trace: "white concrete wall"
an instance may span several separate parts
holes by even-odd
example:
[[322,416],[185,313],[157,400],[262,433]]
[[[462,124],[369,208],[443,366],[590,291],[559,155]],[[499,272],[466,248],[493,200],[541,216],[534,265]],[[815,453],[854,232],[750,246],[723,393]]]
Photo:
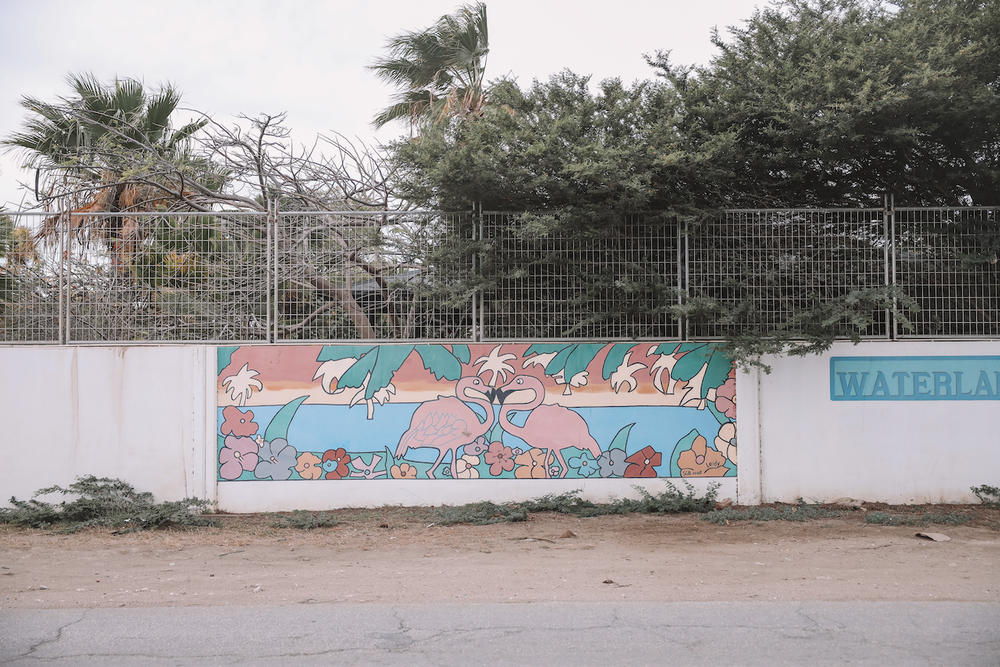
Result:
[[899,342],[877,341],[858,344],[838,343],[824,356],[765,358],[773,373],[741,373],[736,380],[739,403],[738,438],[739,445],[740,501],[793,502],[800,497],[808,501],[829,501],[842,497],[896,503],[977,502],[969,487],[985,484],[1000,485],[1000,401],[832,401],[830,395],[830,357],[902,356],[1000,356],[1000,341],[965,342],[953,341]]
[[[351,506],[459,504],[488,498],[496,501],[519,500],[581,488],[592,501],[635,495],[634,480],[471,481],[426,480],[331,484],[248,482],[216,484],[215,348],[197,346],[127,347],[10,347],[0,347],[0,423],[4,427],[0,473],[0,503],[13,495],[25,499],[40,487],[69,483],[84,474],[121,478],[164,501],[192,496],[218,500],[220,509],[239,512],[329,508]],[[772,374],[742,373],[737,378],[739,413],[739,479],[721,479],[720,497],[732,497],[742,503],[806,500],[821,501],[843,497],[899,503],[976,502],[968,487],[984,484],[1000,485],[1000,401],[843,402],[830,400],[830,356],[1000,355],[1000,342],[937,342],[867,342],[857,346],[837,343],[830,354],[818,357],[768,359]],[[642,481],[652,494],[664,489],[664,480]],[[693,480],[700,493],[712,480]]]
[[211,434],[213,460],[215,439],[214,378],[216,367],[214,348],[190,346],[162,347],[47,347],[0,347],[0,422],[3,426],[3,462],[0,466],[0,500],[5,504],[12,495],[26,500],[36,489],[57,484],[64,486],[85,474],[123,479],[142,491],[151,491],[158,500],[174,500],[189,496],[213,498],[215,467],[207,468],[205,446],[207,434]]

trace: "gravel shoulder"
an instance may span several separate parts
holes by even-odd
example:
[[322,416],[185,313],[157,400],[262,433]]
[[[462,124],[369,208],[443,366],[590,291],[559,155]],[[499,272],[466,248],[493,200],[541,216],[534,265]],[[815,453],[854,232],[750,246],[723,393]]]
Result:
[[[273,515],[221,516],[218,528],[164,530],[117,535],[101,528],[66,535],[0,525],[0,609],[29,609],[339,603],[705,601],[931,601],[1000,602],[1000,511],[950,505],[945,511],[971,513],[976,519],[964,525],[896,526],[865,524],[863,512],[848,512],[844,517],[803,521],[733,522],[717,526],[692,514],[579,517],[550,513],[531,514],[526,523],[436,525],[432,509],[336,510],[337,525],[313,530],[275,528]],[[940,543],[915,536],[919,532],[943,533],[951,539]]]

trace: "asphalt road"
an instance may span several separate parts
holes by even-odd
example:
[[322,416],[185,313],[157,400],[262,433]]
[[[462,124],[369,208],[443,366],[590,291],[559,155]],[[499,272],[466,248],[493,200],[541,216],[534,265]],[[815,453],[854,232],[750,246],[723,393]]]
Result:
[[683,603],[407,604],[374,604],[110,609],[0,610],[0,665],[62,665],[111,667],[121,665],[553,665],[711,665],[879,665],[1000,665],[1000,603],[814,602],[807,603],[687,602]]

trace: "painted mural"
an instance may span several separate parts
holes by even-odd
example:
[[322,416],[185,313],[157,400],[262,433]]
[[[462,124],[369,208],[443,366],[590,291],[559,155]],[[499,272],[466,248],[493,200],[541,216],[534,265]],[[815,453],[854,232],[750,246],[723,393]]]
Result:
[[220,347],[218,351],[218,480],[323,481],[410,479],[502,479],[696,477],[736,476],[737,463],[735,370],[721,348],[711,343],[581,343],[462,345],[347,344]]

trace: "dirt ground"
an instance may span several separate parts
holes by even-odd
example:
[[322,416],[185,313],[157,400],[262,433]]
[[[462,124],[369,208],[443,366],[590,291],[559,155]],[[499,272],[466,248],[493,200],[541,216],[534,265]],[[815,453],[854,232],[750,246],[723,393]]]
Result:
[[[220,528],[178,529],[115,535],[109,530],[88,530],[69,535],[0,526],[0,609],[245,605],[350,602],[415,603],[419,602],[666,601],[780,600],[784,601],[939,600],[1000,602],[1000,511],[951,505],[940,512],[972,513],[976,519],[965,525],[897,526],[865,525],[863,511],[850,512],[840,518],[805,521],[735,522],[719,526],[692,515],[637,515],[584,518],[548,513],[531,514],[528,522],[480,526],[435,524],[433,510],[398,508],[336,511],[337,525],[308,531],[274,527],[275,516],[220,516]],[[917,532],[944,533],[951,540],[936,542],[915,536]]]

